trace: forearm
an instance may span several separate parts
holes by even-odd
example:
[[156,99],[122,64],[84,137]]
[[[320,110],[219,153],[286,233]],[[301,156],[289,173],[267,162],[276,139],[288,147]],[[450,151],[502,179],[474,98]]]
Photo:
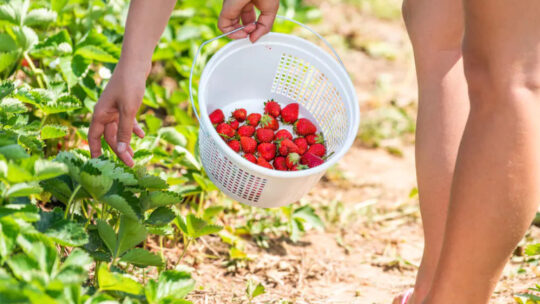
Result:
[[157,44],[162,34],[176,3],[176,0],[132,0],[130,4],[119,65],[129,67],[130,71],[143,73],[146,75],[150,67],[152,55]]

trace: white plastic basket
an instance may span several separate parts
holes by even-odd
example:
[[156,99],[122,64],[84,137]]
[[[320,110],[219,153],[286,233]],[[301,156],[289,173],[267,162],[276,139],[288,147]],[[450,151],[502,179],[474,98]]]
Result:
[[[327,169],[338,161],[351,146],[356,136],[360,119],[359,109],[353,85],[336,52],[325,39],[310,28],[296,21],[278,15],[278,17],[300,25],[319,37],[332,51],[338,60],[314,44],[296,36],[276,33],[269,33],[253,44],[247,39],[232,41],[218,51],[205,66],[199,83],[198,98],[200,118],[194,104],[192,88],[192,79],[194,67],[201,49],[208,43],[232,33],[227,33],[207,41],[201,45],[194,59],[190,77],[190,95],[194,110],[200,123],[199,140],[199,150],[203,165],[209,177],[219,189],[232,198],[246,204],[259,207],[278,207],[297,201],[317,183]],[[262,112],[262,103],[271,97],[283,105],[294,102],[301,104],[300,116],[309,117],[318,124],[318,131],[322,131],[327,142],[327,152],[332,155],[319,167],[298,171],[280,171],[267,169],[252,163],[233,151],[220,137],[214,129],[207,115],[219,107],[226,115],[239,107],[244,107],[249,112]]]

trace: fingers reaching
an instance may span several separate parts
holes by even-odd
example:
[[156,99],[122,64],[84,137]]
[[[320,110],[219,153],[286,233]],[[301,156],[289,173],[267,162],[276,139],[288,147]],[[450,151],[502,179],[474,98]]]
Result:
[[131,135],[133,131],[134,127],[134,118],[136,111],[127,109],[125,110],[121,110],[119,117],[119,122],[117,136],[117,147],[116,152],[119,158],[127,165],[131,167],[134,164],[131,156],[128,151],[128,147],[130,143],[131,139]]
[[98,157],[102,154],[101,147],[101,138],[104,132],[105,127],[103,123],[96,118],[96,114],[95,112],[91,123],[88,134],[88,141],[92,158]]
[[133,128],[133,132],[140,138],[144,138],[145,134],[145,133],[140,126],[136,120],[134,120]]

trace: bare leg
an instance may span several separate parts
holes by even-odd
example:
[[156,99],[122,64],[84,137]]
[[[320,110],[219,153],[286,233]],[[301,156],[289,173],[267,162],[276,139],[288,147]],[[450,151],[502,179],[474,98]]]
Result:
[[443,246],[433,285],[424,304],[443,304],[447,303],[476,304],[488,303],[503,268],[515,247],[529,226],[540,201],[540,34],[540,0],[465,0],[466,23],[463,53],[471,103],[471,111],[458,155]]
[[[419,88],[419,103],[416,139],[416,162],[421,211],[424,230],[424,249],[422,261],[418,273],[413,296],[408,303],[420,303],[428,293],[433,279],[441,250],[450,194],[451,183],[459,146],[468,114],[469,108],[467,89],[463,68],[461,46],[464,24],[464,19],[461,1],[447,0],[409,0],[404,3],[403,12],[414,50]],[[393,303],[401,303],[401,297],[397,297]]]

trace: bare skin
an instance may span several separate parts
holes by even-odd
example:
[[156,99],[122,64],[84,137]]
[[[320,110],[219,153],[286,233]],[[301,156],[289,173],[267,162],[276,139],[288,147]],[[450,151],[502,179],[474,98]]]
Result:
[[513,250],[528,228],[540,203],[540,92],[540,37],[537,32],[540,27],[540,1],[526,0],[515,2],[504,0],[466,0],[464,4],[465,10],[465,35],[463,47],[465,74],[468,82],[471,110],[458,155],[441,255],[430,292],[423,303],[428,304],[462,303],[467,304],[488,303],[502,270]]
[[[129,166],[133,166],[133,151],[130,145],[132,132],[142,138],[144,133],[135,120],[136,115],[141,105],[145,89],[145,82],[151,67],[152,54],[165,28],[175,5],[176,0],[160,0],[160,5],[155,5],[154,1],[138,0],[132,0],[129,9],[121,56],[112,76],[94,109],[94,113],[88,134],[90,150],[93,158],[101,155],[101,138],[104,137],[107,143],[117,155],[119,159]],[[253,43],[271,30],[279,4],[277,1],[252,0],[225,0],[218,24],[219,28],[225,32],[231,31],[246,24],[244,29],[231,35],[231,38],[237,39],[249,37]],[[257,20],[255,12],[256,7],[261,12]]]
[[[408,303],[421,303],[429,291],[433,280],[441,251],[442,242],[450,197],[450,190],[459,146],[469,111],[467,87],[463,67],[461,45],[463,34],[463,9],[460,1],[448,0],[408,0],[403,3],[403,15],[413,47],[419,87],[419,103],[416,136],[416,161],[420,208],[421,212],[424,232],[424,250],[415,285],[413,294]],[[393,304],[402,303],[403,294],[394,299]]]

